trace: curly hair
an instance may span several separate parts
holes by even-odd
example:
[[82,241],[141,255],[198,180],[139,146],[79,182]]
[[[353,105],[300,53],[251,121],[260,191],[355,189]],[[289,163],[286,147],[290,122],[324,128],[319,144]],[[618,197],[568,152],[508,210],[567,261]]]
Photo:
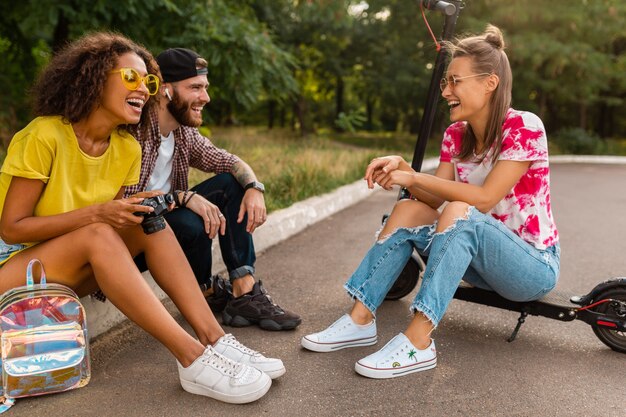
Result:
[[[152,55],[148,50],[120,34],[111,32],[98,32],[86,35],[70,43],[55,55],[41,73],[31,91],[33,99],[33,110],[37,116],[59,115],[71,123],[75,123],[87,117],[99,104],[109,72],[117,65],[118,58],[122,55],[131,52],[135,53],[145,62],[148,73],[160,76],[157,63]],[[142,113],[141,120],[148,115],[150,109],[154,104],[154,97],[147,101]]]

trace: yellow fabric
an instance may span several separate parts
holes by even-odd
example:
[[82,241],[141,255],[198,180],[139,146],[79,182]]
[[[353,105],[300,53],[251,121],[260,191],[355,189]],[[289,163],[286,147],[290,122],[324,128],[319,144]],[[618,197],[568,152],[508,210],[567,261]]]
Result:
[[116,130],[111,134],[109,146],[103,155],[96,157],[85,154],[80,148],[71,124],[64,122],[60,116],[48,116],[35,118],[31,123],[13,137],[0,173],[0,216],[1,216],[7,191],[13,176],[41,180],[46,184],[34,211],[34,216],[47,216],[63,213],[94,204],[112,200],[123,186],[136,184],[139,180],[141,161],[141,149],[139,143],[128,133]]

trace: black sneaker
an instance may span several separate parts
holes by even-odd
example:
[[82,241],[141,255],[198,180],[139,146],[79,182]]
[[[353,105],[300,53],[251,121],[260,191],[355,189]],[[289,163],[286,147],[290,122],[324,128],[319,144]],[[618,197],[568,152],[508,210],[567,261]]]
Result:
[[296,328],[301,322],[301,318],[296,314],[283,309],[272,302],[271,298],[263,287],[261,281],[255,283],[252,291],[237,298],[231,298],[222,314],[223,323],[228,326],[239,327],[249,326],[253,324],[258,324],[262,329],[269,330],[290,330]]
[[[202,284],[201,287],[206,300],[214,314],[223,311],[226,306],[228,301],[232,298],[232,287],[230,282],[218,275],[213,275],[208,284]],[[212,291],[208,291],[210,287]],[[210,292],[210,295],[206,294]]]

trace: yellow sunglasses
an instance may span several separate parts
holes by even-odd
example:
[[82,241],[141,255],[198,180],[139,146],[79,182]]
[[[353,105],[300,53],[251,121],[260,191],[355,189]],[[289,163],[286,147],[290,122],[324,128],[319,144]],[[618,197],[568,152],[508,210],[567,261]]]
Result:
[[124,86],[129,90],[133,91],[137,90],[140,86],[142,81],[148,91],[149,95],[153,96],[158,92],[159,88],[159,78],[153,74],[149,74],[143,77],[133,68],[121,68],[121,69],[112,71],[109,73],[120,73]]

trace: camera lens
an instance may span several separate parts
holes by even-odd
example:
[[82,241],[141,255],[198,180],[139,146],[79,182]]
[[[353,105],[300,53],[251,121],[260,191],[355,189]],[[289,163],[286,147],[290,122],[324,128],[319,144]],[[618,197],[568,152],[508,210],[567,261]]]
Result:
[[141,223],[143,230],[145,234],[151,234],[165,229],[165,220],[163,216],[158,216],[154,217],[146,217],[142,223]]

